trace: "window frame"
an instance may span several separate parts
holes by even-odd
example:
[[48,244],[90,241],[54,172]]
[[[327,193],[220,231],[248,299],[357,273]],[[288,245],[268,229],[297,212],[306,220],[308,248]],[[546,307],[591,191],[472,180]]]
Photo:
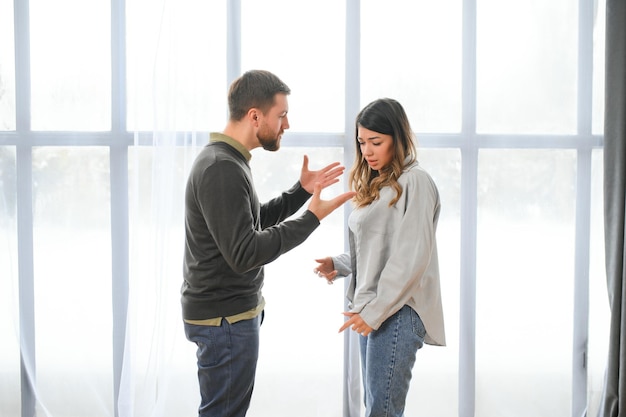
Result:
[[[577,152],[576,205],[574,271],[574,317],[572,379],[572,416],[582,415],[587,406],[586,342],[588,338],[592,152],[603,148],[603,135],[592,134],[594,2],[586,0],[578,0],[579,16],[578,29],[577,132],[570,135],[535,135],[477,134],[476,129],[476,34],[477,0],[462,0],[462,120],[460,133],[420,134],[420,146],[426,148],[446,148],[460,150],[462,164],[461,173],[460,321],[458,402],[460,417],[473,417],[475,406],[476,246],[477,236],[478,157],[481,149],[509,148],[526,149],[571,149]],[[40,146],[107,146],[110,151],[112,269],[115,314],[113,325],[115,410],[118,402],[129,288],[128,151],[134,145],[135,135],[127,131],[126,115],[125,0],[111,0],[111,39],[112,111],[111,130],[106,132],[35,132],[31,130],[30,117],[29,5],[24,1],[14,1],[16,109],[16,131],[0,131],[0,146],[14,147],[16,151],[18,264],[19,268],[19,312],[22,355],[35,361],[32,153],[33,148]],[[345,163],[350,164],[354,156],[353,145],[344,138],[353,136],[353,121],[360,108],[360,87],[359,2],[346,0],[345,128],[343,133],[289,133],[282,144],[287,147],[300,145],[343,148]],[[227,84],[240,73],[241,0],[228,1],[227,17],[229,28],[227,38]],[[21,373],[22,415],[32,415],[35,409],[36,395],[25,371]],[[348,395],[344,395],[344,415],[349,417],[358,404],[346,404]],[[140,132],[138,138],[139,145],[150,143],[151,133]],[[346,351],[354,349],[346,333]],[[352,388],[345,383],[344,393]],[[181,134],[178,139],[182,144],[185,138]],[[350,395],[356,402],[360,396]]]

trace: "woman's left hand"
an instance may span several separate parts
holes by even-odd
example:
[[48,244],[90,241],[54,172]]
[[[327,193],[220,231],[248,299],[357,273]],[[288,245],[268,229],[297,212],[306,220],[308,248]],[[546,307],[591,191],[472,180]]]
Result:
[[368,336],[374,329],[367,324],[361,317],[358,313],[343,312],[343,315],[350,317],[339,330],[340,333],[349,327],[352,327],[352,330],[358,333],[363,336]]

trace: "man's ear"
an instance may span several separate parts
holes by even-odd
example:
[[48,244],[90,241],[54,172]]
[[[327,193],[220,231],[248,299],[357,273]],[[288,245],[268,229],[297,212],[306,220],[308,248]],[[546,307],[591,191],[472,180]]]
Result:
[[258,118],[259,114],[258,109],[254,108],[251,108],[248,112],[248,118],[249,116],[251,120],[258,121]]

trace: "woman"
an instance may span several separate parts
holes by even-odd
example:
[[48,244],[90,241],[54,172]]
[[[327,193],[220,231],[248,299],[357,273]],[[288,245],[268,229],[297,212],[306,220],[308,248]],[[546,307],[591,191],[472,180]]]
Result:
[[413,134],[406,114],[401,104],[394,100],[385,98],[374,101],[361,110],[356,119],[356,159],[349,178],[350,189],[357,193],[353,199],[355,207],[349,218],[350,253],[316,260],[318,264],[314,271],[330,283],[337,277],[352,275],[347,295],[350,311],[343,313],[348,317],[340,331],[350,328],[360,334],[360,347],[366,417],[391,416],[403,416],[408,391],[417,352],[424,343],[445,346],[445,337],[437,255],[436,230],[440,208],[439,190],[430,176],[417,162]]

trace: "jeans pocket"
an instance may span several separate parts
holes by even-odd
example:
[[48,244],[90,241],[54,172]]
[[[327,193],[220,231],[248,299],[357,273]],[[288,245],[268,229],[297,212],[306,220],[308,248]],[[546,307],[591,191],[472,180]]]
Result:
[[222,327],[212,326],[205,326],[185,324],[185,328],[188,340],[196,344],[197,349],[196,354],[199,367],[210,367],[216,365],[218,360],[218,355],[216,355],[216,344],[217,342],[215,332],[220,330]]
[[425,336],[426,332],[426,330],[422,321],[417,312],[411,308],[411,319],[413,331],[418,337],[423,340]]

